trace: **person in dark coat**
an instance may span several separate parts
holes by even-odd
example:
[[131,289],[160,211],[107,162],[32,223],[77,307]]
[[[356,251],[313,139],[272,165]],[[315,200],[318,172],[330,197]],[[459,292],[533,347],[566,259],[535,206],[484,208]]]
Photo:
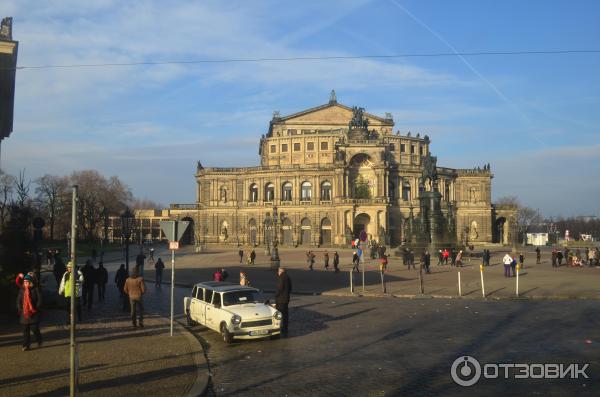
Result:
[[278,281],[275,298],[276,305],[276,309],[282,313],[281,330],[281,336],[286,337],[288,332],[288,328],[289,316],[288,307],[290,299],[290,295],[292,291],[292,283],[287,273],[283,267],[279,267],[278,272]]
[[430,255],[428,251],[425,251],[422,256],[421,260],[425,269],[425,270],[428,275],[430,272]]
[[116,273],[114,281],[119,291],[121,297],[125,296],[123,290],[126,280],[129,276],[124,264],[121,264],[120,267]]
[[97,274],[97,280],[96,278],[98,289],[98,298],[100,301],[104,301],[105,297],[106,283],[107,285],[108,279],[108,273],[102,262],[99,262],[99,268],[96,270]]
[[144,265],[146,257],[143,252],[144,251],[140,251],[136,258],[136,266],[139,272],[140,276],[143,276],[144,272]]
[[333,264],[334,270],[336,273],[339,272],[339,255],[336,250],[334,253],[333,260]]
[[251,264],[254,265],[255,263],[256,254],[254,250],[252,250],[250,254]]
[[40,291],[34,286],[34,278],[29,274],[23,276],[22,286],[19,291],[17,299],[17,308],[20,318],[20,322],[23,326],[23,339],[22,350],[25,351],[30,349],[30,335],[32,331],[34,335],[39,348],[42,344],[42,336],[39,327],[42,298]]
[[155,286],[157,287],[161,287],[163,275],[163,272],[165,268],[165,266],[161,258],[158,258],[158,260],[155,264]]
[[83,301],[83,306],[87,306],[88,309],[92,309],[93,299],[94,286],[97,282],[97,270],[93,266],[90,260],[87,260],[85,265],[82,269],[82,271],[84,278],[82,294],[83,293],[82,299]]
[[53,273],[55,277],[57,284],[60,284],[62,277],[66,271],[66,267],[60,256],[61,255],[55,254],[54,258]]
[[242,263],[244,255],[244,253],[243,249],[240,248],[238,252],[238,254],[240,258],[240,263]]

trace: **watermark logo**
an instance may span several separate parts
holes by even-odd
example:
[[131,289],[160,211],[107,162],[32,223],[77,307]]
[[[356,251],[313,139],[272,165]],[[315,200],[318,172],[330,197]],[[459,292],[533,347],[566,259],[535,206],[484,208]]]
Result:
[[477,359],[470,356],[461,356],[454,361],[451,368],[451,375],[455,383],[461,386],[467,387],[476,384],[479,380],[481,376],[481,366]]
[[571,378],[569,379],[589,378],[586,372],[589,365],[588,363],[582,365],[577,363],[567,364],[546,363],[542,364],[536,363],[532,364],[522,363],[487,363],[482,366],[476,358],[469,356],[459,356],[453,363],[451,367],[451,375],[454,382],[461,386],[466,387],[476,384],[482,377],[486,379],[495,379],[499,378],[510,379],[558,379]]

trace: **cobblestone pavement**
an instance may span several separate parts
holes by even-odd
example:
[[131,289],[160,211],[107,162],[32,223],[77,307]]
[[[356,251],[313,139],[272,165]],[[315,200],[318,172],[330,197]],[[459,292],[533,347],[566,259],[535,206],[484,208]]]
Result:
[[[570,268],[564,267],[552,268],[549,260],[550,252],[545,248],[542,257],[542,263],[536,265],[534,248],[528,246],[524,271],[519,274],[519,293],[521,297],[536,298],[577,298],[600,299],[600,290],[597,284],[600,268],[594,267]],[[238,282],[240,269],[246,271],[253,285],[265,290],[272,290],[276,283],[276,277],[269,269],[269,257],[265,255],[264,249],[256,249],[257,258],[256,265],[240,264],[237,249],[213,247],[206,253],[193,253],[193,247],[186,247],[176,253],[176,283],[191,285],[196,282],[211,279],[216,268],[227,267],[233,282]],[[304,249],[280,249],[282,264],[287,268],[295,282],[294,287],[295,292],[334,294],[349,294],[349,277],[351,250],[339,249],[342,272],[324,271],[322,255],[325,249],[315,250],[317,256],[314,271],[307,270]],[[386,275],[387,293],[399,296],[419,294],[419,282],[418,271],[405,269],[400,258],[391,257]],[[493,298],[515,298],[516,279],[503,277],[503,265],[499,262],[506,251],[493,252],[491,264],[484,272],[486,297]],[[448,266],[436,266],[437,260],[432,260],[432,274],[423,275],[426,294],[449,297],[458,297],[457,268]],[[464,259],[465,266],[460,268],[463,298],[480,300],[482,296],[479,266],[479,258]],[[382,294],[381,281],[377,260],[366,260],[365,293],[370,294]],[[156,258],[161,255],[166,265],[164,280],[170,280],[170,254],[164,250],[157,250]],[[362,276],[356,275],[354,280],[357,291],[362,293]],[[146,265],[146,277],[153,278],[153,268]],[[250,252],[244,246],[245,253]]]
[[[114,283],[109,283],[105,302],[95,302],[91,311],[83,308],[83,321],[78,326],[77,335],[79,346],[80,375],[79,380],[81,396],[126,396],[134,394],[184,395],[197,378],[199,363],[207,378],[204,355],[199,342],[181,332],[182,328],[175,328],[174,337],[169,337],[169,324],[162,315],[169,312],[162,307],[168,305],[163,292],[150,286],[147,297],[147,314],[144,328],[133,329],[127,312],[123,312]],[[63,396],[69,393],[69,329],[66,325],[67,320],[66,311],[58,310],[47,310],[40,325],[45,344],[39,349],[34,342],[31,351],[21,352],[21,327],[15,324],[1,330],[0,341],[0,396]]]
[[[600,320],[597,303],[593,301],[497,301],[485,302],[436,299],[417,300],[312,296],[293,297],[290,318],[290,337],[285,339],[235,342],[232,346],[224,344],[217,333],[197,326],[191,329],[205,340],[212,374],[212,394],[219,396],[231,395],[282,396],[358,396],[409,395],[422,396],[445,395],[511,395],[600,396]],[[453,361],[461,355],[471,355],[482,363],[589,363],[588,379],[570,380],[483,379],[469,388],[458,386],[451,380],[450,369]]]

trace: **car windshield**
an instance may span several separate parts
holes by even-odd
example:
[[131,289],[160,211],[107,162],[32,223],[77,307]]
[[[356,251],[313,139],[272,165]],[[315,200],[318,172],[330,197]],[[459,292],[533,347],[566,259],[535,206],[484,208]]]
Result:
[[224,306],[228,306],[233,305],[249,303],[262,303],[263,299],[262,295],[259,291],[247,290],[245,291],[236,291],[230,292],[223,294],[223,302]]

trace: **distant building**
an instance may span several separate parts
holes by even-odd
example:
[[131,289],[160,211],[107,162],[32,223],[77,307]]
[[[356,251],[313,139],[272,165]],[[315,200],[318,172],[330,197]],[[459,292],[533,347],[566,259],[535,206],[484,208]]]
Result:
[[527,241],[527,245],[543,246],[547,244],[549,240],[549,236],[548,233],[543,232],[545,233],[527,233],[526,235]]
[[[198,161],[196,177],[198,201],[194,204],[172,204],[169,216],[192,222],[197,243],[211,243],[265,245],[275,239],[283,246],[345,245],[364,229],[369,238],[388,245],[398,245],[404,240],[419,209],[419,193],[431,188],[429,180],[423,180],[424,158],[430,163],[430,138],[426,135],[394,132],[394,122],[390,113],[382,117],[371,114],[358,107],[353,108],[339,104],[333,91],[329,103],[285,116],[275,112],[266,133],[259,141],[260,165],[255,167],[205,167]],[[467,169],[438,168],[434,163],[434,171],[442,200],[442,213],[452,212],[457,239],[471,243],[513,243],[516,210],[513,206],[493,206],[491,202],[491,171],[489,165]]]

